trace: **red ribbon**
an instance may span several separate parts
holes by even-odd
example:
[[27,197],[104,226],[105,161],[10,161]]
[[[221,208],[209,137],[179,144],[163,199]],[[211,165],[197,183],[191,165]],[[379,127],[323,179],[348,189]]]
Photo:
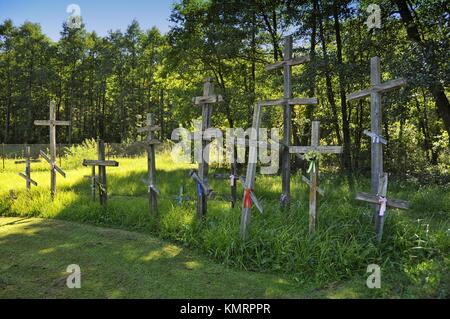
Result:
[[250,193],[254,191],[251,189],[247,189],[245,190],[244,203],[244,208],[250,208],[252,207],[251,196],[250,198]]

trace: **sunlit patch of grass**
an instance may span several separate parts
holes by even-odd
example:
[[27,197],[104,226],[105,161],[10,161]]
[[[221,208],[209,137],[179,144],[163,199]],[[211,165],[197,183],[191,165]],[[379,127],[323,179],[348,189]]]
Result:
[[[147,176],[147,157],[125,158],[115,158],[121,165],[116,168],[107,168],[109,201],[106,208],[91,200],[90,181],[83,177],[90,174],[90,169],[79,166],[67,169],[67,178],[57,177],[58,192],[54,202],[50,200],[48,164],[33,165],[32,176],[40,184],[30,192],[25,191],[25,182],[16,173],[20,170],[8,161],[6,172],[2,173],[4,183],[0,184],[0,202],[2,215],[51,217],[150,233],[192,247],[223,263],[248,270],[289,274],[301,282],[315,282],[318,286],[352,277],[355,273],[364,274],[366,266],[372,263],[379,264],[386,271],[398,274],[405,282],[418,284],[414,276],[422,278],[428,276],[426,271],[413,272],[416,266],[431,258],[439,268],[445,265],[445,256],[449,256],[450,238],[447,231],[450,227],[450,192],[448,187],[431,185],[421,187],[389,180],[389,196],[411,201],[411,209],[405,212],[388,209],[382,245],[376,243],[370,205],[353,200],[356,191],[370,192],[370,181],[366,178],[350,179],[333,173],[322,173],[319,186],[325,190],[325,196],[319,196],[319,208],[317,230],[313,237],[308,230],[308,196],[309,188],[301,179],[300,172],[292,174],[292,200],[290,208],[286,210],[280,209],[281,178],[277,176],[257,176],[255,192],[264,207],[264,215],[253,209],[248,239],[245,243],[239,239],[240,210],[243,191],[242,184],[238,185],[238,206],[231,210],[229,202],[214,200],[209,201],[207,215],[201,224],[197,220],[195,202],[197,188],[187,172],[196,165],[174,163],[166,152],[157,155],[157,185],[161,192],[158,202],[159,213],[156,217],[149,213],[146,185],[141,180]],[[443,296],[442,287],[449,283],[447,276],[437,276],[427,294]],[[219,195],[229,196],[229,180],[215,180],[210,176],[210,184]],[[181,185],[192,200],[178,205],[175,199]],[[418,237],[428,242],[425,248],[415,249]],[[10,189],[14,190],[17,199],[10,198]],[[417,219],[422,220],[419,226]]]

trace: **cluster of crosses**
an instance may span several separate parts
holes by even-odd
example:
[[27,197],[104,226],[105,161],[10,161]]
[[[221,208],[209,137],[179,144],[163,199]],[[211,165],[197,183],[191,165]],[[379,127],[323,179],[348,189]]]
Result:
[[[292,57],[292,36],[287,36],[285,40],[283,61],[266,66],[267,71],[282,68],[284,77],[284,99],[265,101],[261,101],[255,105],[252,128],[259,128],[261,121],[261,110],[263,106],[283,105],[283,140],[281,144],[282,150],[282,189],[281,202],[282,206],[288,206],[290,201],[290,154],[302,156],[310,162],[309,168],[310,178],[302,176],[302,180],[310,186],[309,200],[309,230],[311,234],[316,230],[318,207],[317,193],[324,195],[324,191],[319,186],[319,156],[326,153],[337,154],[342,153],[343,148],[339,146],[320,146],[319,121],[312,121],[311,146],[291,146],[291,114],[293,105],[317,105],[317,98],[292,98],[292,92],[291,75],[293,66],[309,62],[309,57]],[[381,93],[389,91],[405,85],[406,81],[403,78],[382,83],[379,57],[373,57],[371,61],[371,88],[350,94],[347,101],[371,97],[371,131],[364,131],[365,134],[371,138],[371,177],[372,193],[358,193],[355,199],[365,201],[374,204],[374,215],[377,240],[381,241],[386,210],[387,206],[402,209],[407,209],[409,205],[406,201],[386,199],[388,174],[383,171],[383,153],[382,144],[387,144],[386,140],[381,136],[382,112]],[[261,213],[262,207],[254,193],[256,173],[257,143],[251,143],[249,151],[249,162],[245,181],[240,233],[242,238],[246,237],[250,221],[252,202]],[[250,138],[253,142],[258,140],[258,130],[254,130]]]
[[[282,69],[284,78],[284,95],[282,99],[260,101],[255,105],[252,124],[252,130],[246,145],[249,149],[249,161],[245,177],[238,176],[235,164],[233,162],[230,176],[223,174],[214,174],[220,178],[230,178],[231,203],[233,208],[236,204],[237,180],[241,181],[244,187],[240,232],[242,238],[246,237],[250,222],[252,203],[263,214],[263,208],[254,191],[256,175],[258,147],[269,146],[273,151],[281,148],[282,192],[280,201],[281,207],[289,207],[291,199],[290,180],[291,174],[290,155],[294,154],[309,161],[309,178],[302,176],[302,180],[309,185],[309,232],[314,233],[317,224],[318,206],[317,192],[324,197],[324,192],[319,186],[319,164],[320,154],[341,154],[343,150],[342,146],[320,146],[320,121],[312,121],[311,140],[310,146],[291,146],[292,107],[296,105],[318,105],[318,98],[294,98],[292,92],[292,67],[309,62],[309,56],[293,57],[293,39],[289,35],[285,40],[283,61],[266,66],[267,71]],[[371,193],[358,193],[355,199],[373,203],[376,234],[379,242],[382,238],[384,222],[387,206],[402,209],[408,209],[409,202],[387,198],[388,174],[383,171],[383,144],[387,146],[387,141],[381,136],[382,126],[382,111],[381,94],[405,85],[404,78],[381,83],[380,59],[374,56],[371,60],[371,85],[368,89],[353,93],[348,96],[348,102],[369,97],[371,98],[371,131],[364,130],[364,134],[371,138]],[[138,128],[138,133],[146,133],[146,139],[135,143],[146,149],[148,162],[148,179],[142,179],[148,188],[149,208],[151,214],[157,215],[157,197],[160,193],[156,185],[156,168],[155,147],[162,142],[155,138],[154,132],[161,130],[160,126],[154,124],[153,114],[148,113],[146,126]],[[105,206],[107,199],[106,167],[117,167],[120,163],[105,159],[105,143],[99,139],[98,144],[98,160],[85,159],[82,165],[92,167],[91,176],[85,176],[91,180],[92,196],[95,201],[97,187],[98,188],[100,203]],[[259,142],[258,129],[261,123],[262,107],[283,106],[283,141],[273,146]],[[200,142],[203,150],[210,138],[203,134],[211,125],[213,105],[223,101],[223,96],[214,94],[212,79],[208,77],[205,81],[202,96],[193,98],[193,104],[202,106],[202,123],[200,132],[194,132],[194,137],[200,137]],[[35,121],[35,125],[50,126],[50,156],[41,150],[40,154],[50,164],[51,180],[51,195],[53,199],[56,192],[56,173],[66,176],[63,170],[56,165],[56,126],[70,126],[70,121],[57,121],[55,104],[50,102],[50,120]],[[198,170],[191,170],[190,175],[197,185],[197,215],[200,220],[206,215],[208,200],[214,193],[208,182],[209,164],[209,154],[202,154],[198,164]],[[16,162],[16,164],[26,164],[25,173],[19,173],[26,181],[27,189],[37,184],[31,177],[31,164],[40,161],[31,159],[30,148],[27,146],[25,160]],[[180,204],[189,197],[183,195],[183,187],[181,186],[179,194],[176,198]],[[95,171],[98,166],[98,177]]]

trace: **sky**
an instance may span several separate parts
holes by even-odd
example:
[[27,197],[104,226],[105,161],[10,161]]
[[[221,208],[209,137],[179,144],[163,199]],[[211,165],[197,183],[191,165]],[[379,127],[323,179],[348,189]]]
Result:
[[65,11],[70,4],[75,4],[79,6],[81,10],[81,16],[88,32],[95,31],[98,35],[103,36],[107,35],[108,30],[120,30],[124,31],[134,18],[138,21],[142,29],[149,29],[154,26],[158,27],[163,33],[167,32],[170,24],[168,20],[170,16],[173,0],[0,0],[0,24],[9,17],[17,27],[26,21],[40,24],[44,33],[55,41],[59,40],[63,22],[71,15]]

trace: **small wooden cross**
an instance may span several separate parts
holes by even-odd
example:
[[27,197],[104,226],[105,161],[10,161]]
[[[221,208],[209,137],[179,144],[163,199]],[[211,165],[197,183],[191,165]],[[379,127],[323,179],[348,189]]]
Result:
[[[308,171],[310,174],[309,214],[309,229],[310,233],[314,233],[317,221],[317,196],[319,181],[319,159],[310,160],[310,167]],[[311,151],[322,154],[330,153],[333,154],[341,154],[343,149],[342,146],[320,146],[320,121],[312,121],[311,146],[290,146],[290,153],[295,153],[306,154]]]
[[26,180],[26,189],[29,190],[31,189],[31,185],[37,186],[38,185],[35,181],[31,179],[31,163],[37,163],[42,162],[38,159],[31,159],[31,155],[30,146],[26,146],[26,149],[25,160],[23,160],[15,161],[15,164],[24,164],[26,165],[25,169],[25,173],[19,173],[20,176]]
[[304,64],[311,60],[308,56],[293,57],[293,40],[292,36],[287,36],[284,40],[283,61],[265,66],[267,71],[283,68],[284,84],[284,98],[279,100],[269,101],[264,101],[260,104],[263,106],[280,105],[280,104],[284,106],[283,119],[283,144],[281,160],[282,184],[282,191],[281,202],[282,206],[287,206],[290,202],[290,174],[290,157],[289,146],[291,145],[292,107],[294,105],[317,105],[317,99],[313,98],[298,98],[294,99],[292,95],[292,85],[291,81],[292,75],[292,67],[297,65]]
[[56,126],[70,126],[71,122],[69,121],[60,121],[56,120],[56,109],[55,104],[52,100],[50,103],[49,120],[37,120],[33,123],[38,126],[49,126],[50,130],[50,142],[49,146],[50,152],[50,156],[47,156],[41,149],[40,153],[44,158],[51,166],[51,194],[52,200],[56,193],[56,172],[60,173],[65,178],[65,174],[56,164]]
[[[216,103],[223,102],[223,96],[214,94],[214,85],[211,77],[206,77],[203,89],[203,96],[193,98],[193,104],[202,106],[202,119],[201,132],[205,132],[212,125],[211,121],[213,106]],[[209,154],[203,154],[207,143],[207,142],[202,136],[201,143],[201,159],[199,163],[198,173],[198,177],[202,184],[209,190],[208,184]],[[201,196],[200,191],[197,197],[197,215],[201,221],[207,212],[207,196]]]
[[375,225],[378,243],[382,241],[383,229],[386,212],[387,207],[392,207],[405,210],[409,208],[409,202],[403,200],[391,199],[386,198],[387,194],[388,180],[388,173],[384,173],[379,176],[378,189],[376,195],[365,193],[358,193],[356,197],[357,200],[365,201],[373,204],[377,204],[379,208],[377,212],[376,225]]
[[[381,70],[379,57],[372,57],[370,68],[371,73],[370,78],[370,82],[371,86],[367,89],[349,94],[347,100],[352,101],[362,99],[370,96],[371,100],[371,132],[366,131],[366,134],[372,138],[371,151],[371,185],[372,193],[376,193],[379,185],[379,177],[383,171],[383,151],[382,144],[387,144],[386,140],[381,137],[382,133],[382,112],[381,94],[398,88],[406,85],[406,81],[401,78],[382,83],[381,80]],[[374,205],[374,216],[379,209],[379,205]]]
[[178,205],[180,205],[181,206],[185,200],[189,201],[191,197],[184,195],[184,189],[183,185],[180,185],[179,192],[180,193],[176,196],[172,196],[173,199],[177,200]]
[[157,207],[157,196],[160,192],[156,186],[156,164],[155,149],[156,145],[161,144],[160,140],[155,139],[154,134],[155,131],[161,131],[161,126],[154,125],[153,114],[148,112],[147,117],[147,126],[138,129],[137,131],[140,133],[147,133],[146,141],[138,143],[140,145],[146,148],[147,152],[148,170],[148,180],[144,180],[144,183],[148,186],[149,202],[150,213],[156,216],[158,212]]
[[[99,139],[98,144],[98,160],[83,160],[83,166],[89,166],[94,167],[92,179],[93,183],[97,183],[99,190],[100,205],[106,205],[107,201],[107,187],[106,168],[107,166],[112,167],[118,167],[119,163],[116,161],[105,160],[105,145],[103,141]],[[98,166],[99,175],[97,179],[95,176],[95,167]]]

